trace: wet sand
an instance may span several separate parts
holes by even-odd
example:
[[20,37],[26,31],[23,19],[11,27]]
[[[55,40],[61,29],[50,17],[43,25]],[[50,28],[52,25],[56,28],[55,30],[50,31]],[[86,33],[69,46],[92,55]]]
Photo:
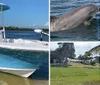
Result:
[[25,78],[13,75],[0,72],[0,85],[48,85],[48,80],[37,80],[29,78]]

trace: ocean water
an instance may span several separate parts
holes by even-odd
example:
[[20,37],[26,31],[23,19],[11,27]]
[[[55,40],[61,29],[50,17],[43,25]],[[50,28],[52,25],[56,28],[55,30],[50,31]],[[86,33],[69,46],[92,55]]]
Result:
[[[100,19],[96,19],[98,18],[94,19],[93,18],[92,24],[90,26],[84,27],[79,27],[75,29],[70,31],[66,31],[62,33],[62,32],[55,33],[51,33],[51,41],[66,41],[70,40],[68,41],[74,41],[72,40],[77,41],[96,41],[100,40],[100,29],[99,31],[100,26],[100,22],[98,22],[98,20],[100,21]],[[94,4],[99,7],[100,7],[100,0],[49,0],[51,1],[50,6],[50,15],[53,16],[61,16],[81,6],[89,4]]]
[[[39,68],[31,75],[32,76],[28,78],[24,78],[10,74],[0,72],[0,85],[48,85],[49,70],[48,57],[48,52],[42,52],[28,51],[16,50],[12,50],[8,49],[0,48],[0,64],[3,68],[3,66],[8,66],[14,68],[12,67],[21,68]],[[6,31],[6,37],[9,38],[15,38],[32,39],[39,40],[40,38],[40,34],[36,33],[35,33],[32,31]],[[48,41],[48,37],[43,35],[43,39],[44,41]],[[13,80],[15,81],[12,81]]]
[[100,6],[100,0],[50,0],[51,2],[50,6],[51,10],[49,11],[51,11],[51,15],[54,15],[52,16],[57,15],[62,15],[68,13],[70,11],[83,5],[92,4],[96,4],[94,5]]
[[[39,33],[37,33],[33,31],[20,31],[10,30],[6,30],[6,37],[9,38],[13,38],[18,39],[16,38],[29,39],[40,40],[41,34]],[[48,36],[43,35],[43,41],[48,41],[49,37],[48,39]]]

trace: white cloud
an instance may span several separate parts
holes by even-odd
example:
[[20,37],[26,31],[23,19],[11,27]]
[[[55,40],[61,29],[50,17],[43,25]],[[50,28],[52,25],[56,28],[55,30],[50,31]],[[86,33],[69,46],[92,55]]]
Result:
[[35,25],[37,24],[32,24],[33,27],[37,26]]
[[37,25],[35,24],[31,24],[33,25],[29,25],[29,27],[35,27]]
[[[73,42],[74,44],[76,57],[78,57],[81,53],[83,55],[85,52],[89,50],[98,45],[100,45],[100,42]],[[54,49],[58,48],[58,44],[57,43],[59,42],[53,42],[50,44],[50,49],[52,50],[56,50]],[[67,43],[66,41],[65,43]]]
[[83,55],[85,52],[89,50],[98,45],[100,45],[100,42],[74,42],[75,49],[75,53],[77,57],[81,54]]
[[50,49],[53,50],[57,49],[59,47],[57,43],[58,42],[54,42],[50,43]]

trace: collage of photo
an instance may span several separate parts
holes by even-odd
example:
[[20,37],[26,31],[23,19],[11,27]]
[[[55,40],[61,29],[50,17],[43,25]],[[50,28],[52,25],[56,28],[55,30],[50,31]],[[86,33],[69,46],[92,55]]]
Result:
[[8,0],[0,0],[0,85],[100,85],[100,0]]

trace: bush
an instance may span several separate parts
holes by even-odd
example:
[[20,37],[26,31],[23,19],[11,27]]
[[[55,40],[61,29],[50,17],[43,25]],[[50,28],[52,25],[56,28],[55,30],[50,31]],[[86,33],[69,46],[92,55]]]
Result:
[[90,65],[94,65],[93,66],[97,63],[95,61],[91,61],[90,64]]

